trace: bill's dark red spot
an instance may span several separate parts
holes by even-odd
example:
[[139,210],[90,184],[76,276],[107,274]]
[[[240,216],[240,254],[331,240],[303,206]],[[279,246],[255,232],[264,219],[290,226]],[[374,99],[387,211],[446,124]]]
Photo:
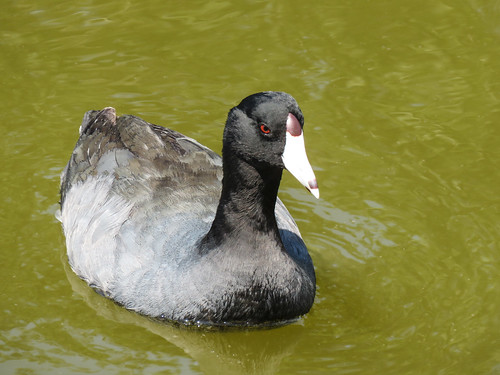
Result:
[[318,189],[318,185],[316,180],[311,180],[309,181],[308,182],[309,188],[312,189]]

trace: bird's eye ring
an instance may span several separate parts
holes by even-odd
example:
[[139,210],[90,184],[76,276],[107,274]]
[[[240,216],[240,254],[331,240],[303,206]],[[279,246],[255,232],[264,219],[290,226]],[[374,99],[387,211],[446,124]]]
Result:
[[272,131],[264,124],[261,124],[260,127],[260,131],[264,134],[268,134]]

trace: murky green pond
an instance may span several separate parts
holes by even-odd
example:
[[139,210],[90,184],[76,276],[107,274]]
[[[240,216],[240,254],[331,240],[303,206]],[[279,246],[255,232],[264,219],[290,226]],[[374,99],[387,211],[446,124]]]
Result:
[[[192,2],[164,1],[53,2],[55,1],[3,1],[0,19],[0,178],[0,374],[164,374],[247,374],[500,374],[500,2],[483,0],[322,1]],[[318,291],[313,311],[297,323],[273,330],[242,332],[208,332],[181,330],[157,324],[127,312],[94,293],[72,274],[67,265],[62,231],[54,216],[58,206],[58,178],[76,142],[79,124],[85,111],[114,105],[120,114],[134,114],[189,135],[220,152],[222,129],[228,109],[248,94],[263,90],[284,90],[294,95],[305,113],[308,154],[319,181],[322,199],[317,201],[290,176],[284,178],[280,195],[298,222],[316,266]]]

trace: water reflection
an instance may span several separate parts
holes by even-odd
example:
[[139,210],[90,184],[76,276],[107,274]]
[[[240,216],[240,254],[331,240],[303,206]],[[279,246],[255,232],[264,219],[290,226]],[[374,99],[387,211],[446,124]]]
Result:
[[[233,329],[222,331],[208,329],[176,327],[146,318],[126,310],[94,292],[90,287],[76,276],[69,266],[64,252],[61,256],[67,276],[73,290],[84,299],[87,304],[99,315],[111,321],[121,324],[130,324],[144,328],[181,349],[195,361],[204,373],[231,374],[275,374],[283,359],[292,354],[295,347],[300,343],[300,339],[304,332],[304,327],[298,322],[286,327],[278,329],[241,330]],[[171,350],[164,352],[158,346],[154,354],[158,363],[171,361]],[[124,350],[119,347],[109,348],[105,350]],[[109,346],[109,344],[101,343],[100,345]]]

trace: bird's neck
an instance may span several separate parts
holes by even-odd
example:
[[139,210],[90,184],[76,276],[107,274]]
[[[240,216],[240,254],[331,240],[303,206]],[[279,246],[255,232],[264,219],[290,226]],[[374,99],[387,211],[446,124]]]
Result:
[[250,241],[260,235],[270,235],[281,245],[275,215],[275,208],[278,190],[282,174],[281,168],[260,165],[258,169],[244,160],[233,155],[223,159],[223,167],[224,173],[221,196],[215,217],[210,230],[203,240],[205,246],[216,247],[229,238],[240,237],[246,238]]

